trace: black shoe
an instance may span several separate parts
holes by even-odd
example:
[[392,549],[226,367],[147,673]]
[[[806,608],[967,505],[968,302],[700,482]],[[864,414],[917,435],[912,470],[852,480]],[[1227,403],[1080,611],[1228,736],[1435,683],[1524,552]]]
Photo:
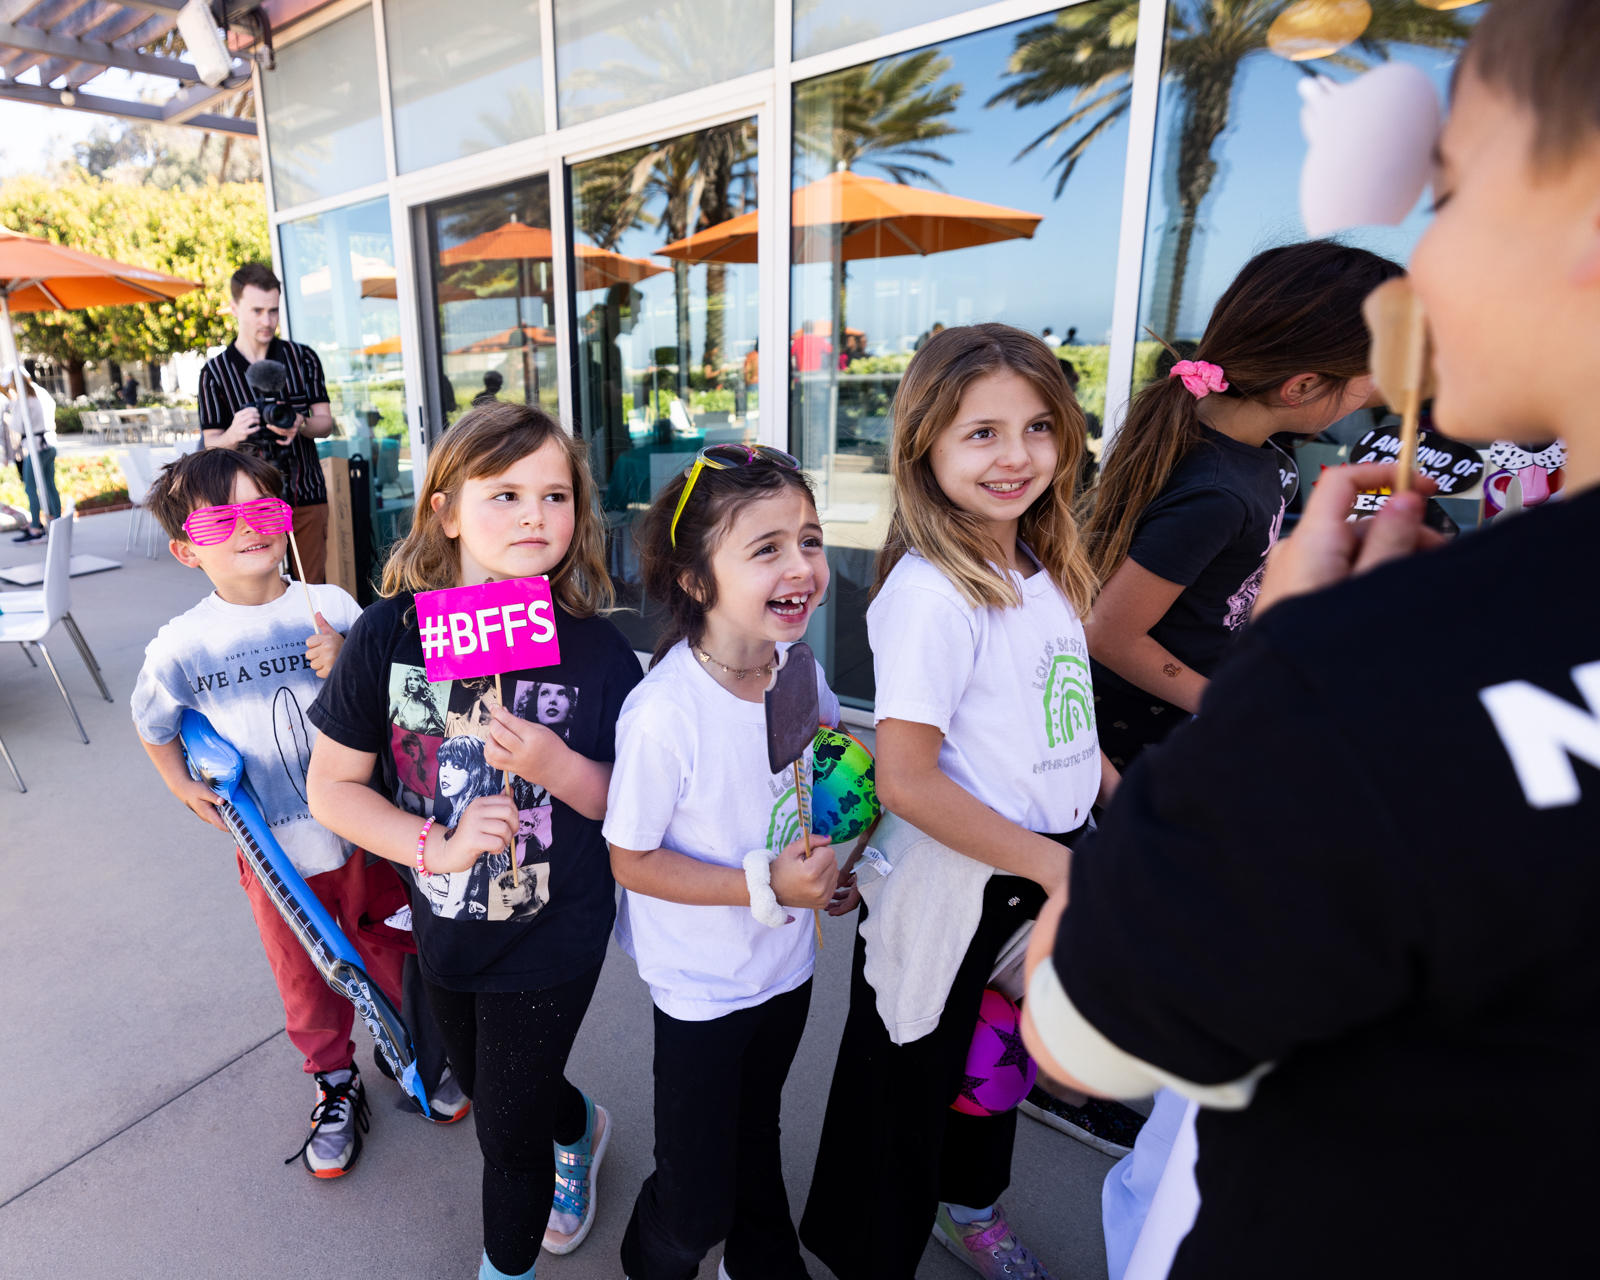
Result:
[[27,543],[45,538],[46,534],[44,530],[40,529],[36,531],[31,528],[27,528],[20,535],[11,539],[15,543]]
[[1130,1153],[1146,1118],[1121,1103],[1091,1097],[1083,1107],[1075,1107],[1056,1098],[1036,1085],[1018,1106],[1023,1113],[1108,1155],[1120,1158]]

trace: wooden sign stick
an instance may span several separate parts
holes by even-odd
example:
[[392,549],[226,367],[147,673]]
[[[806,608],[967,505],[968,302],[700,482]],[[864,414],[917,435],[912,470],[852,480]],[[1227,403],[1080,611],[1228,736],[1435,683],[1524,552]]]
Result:
[[317,628],[316,610],[312,599],[303,564],[295,536],[291,527],[287,532],[289,544],[292,550],[298,573],[305,593],[306,601],[313,625],[314,633]]
[[[811,855],[809,840],[809,823],[805,809],[799,770],[799,759],[792,763],[792,767],[795,784],[797,808],[804,850],[804,858],[808,860]],[[824,944],[820,923],[820,910],[814,908],[814,926],[819,950],[823,948]]]
[[[519,876],[516,858],[515,834],[509,851],[514,887],[519,887]],[[504,794],[508,797],[513,797],[513,774],[507,769],[504,773]],[[504,706],[500,673],[495,675],[495,688],[497,700]]]
[[1378,386],[1391,406],[1401,411],[1401,443],[1394,492],[1407,492],[1413,487],[1416,468],[1421,403],[1432,392],[1428,384],[1428,340],[1425,312],[1408,278],[1402,276],[1385,282],[1371,293],[1363,304],[1363,313],[1372,338],[1369,367]]

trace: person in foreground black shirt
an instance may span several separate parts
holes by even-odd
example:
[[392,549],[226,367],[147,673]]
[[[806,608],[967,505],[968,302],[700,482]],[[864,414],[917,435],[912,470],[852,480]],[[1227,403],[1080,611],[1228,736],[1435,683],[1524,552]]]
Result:
[[[1600,80],[1600,8],[1580,0],[1505,0],[1479,22],[1465,58],[1434,189],[1440,212],[1413,257],[1413,278],[1434,326],[1438,426],[1456,436],[1559,435],[1569,444],[1568,498],[1423,555],[1395,558],[1438,542],[1421,529],[1425,483],[1360,526],[1344,523],[1355,493],[1393,477],[1371,465],[1325,474],[1298,529],[1272,556],[1252,628],[1206,694],[1202,714],[1130,768],[1101,831],[1073,855],[1067,891],[1041,914],[1030,951],[1025,1034],[1044,1071],[1091,1092],[1131,1097],[1164,1084],[1199,1100],[1199,1216],[1172,1265],[1173,1277],[1585,1275],[1595,1264],[1589,1224],[1600,1123],[1590,1108],[1569,1104],[1546,1130],[1519,1126],[1513,1147],[1494,1118],[1497,1098],[1582,1099],[1600,1069],[1600,857],[1600,399]],[[1509,585],[1506,608],[1481,605]]]

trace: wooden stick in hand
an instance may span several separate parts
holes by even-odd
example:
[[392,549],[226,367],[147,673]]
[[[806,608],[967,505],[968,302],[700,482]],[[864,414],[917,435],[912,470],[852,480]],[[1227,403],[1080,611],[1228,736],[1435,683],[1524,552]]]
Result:
[[[808,860],[811,855],[809,840],[809,826],[801,786],[799,767],[799,759],[792,763],[796,794],[796,799],[804,851],[803,857]],[[818,948],[822,949],[824,945],[820,922],[820,909],[813,908],[814,924]]]
[[[516,858],[516,845],[514,836],[509,852],[514,887],[519,887],[519,873]],[[513,775],[509,769],[504,772],[504,794],[514,800],[513,791]],[[495,677],[495,688],[497,700],[504,706],[501,681],[501,676],[497,673]]]

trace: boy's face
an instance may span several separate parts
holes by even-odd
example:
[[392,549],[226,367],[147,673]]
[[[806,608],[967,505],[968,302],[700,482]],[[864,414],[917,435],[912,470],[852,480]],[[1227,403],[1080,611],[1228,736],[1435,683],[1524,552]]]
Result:
[[[267,538],[256,532],[241,518],[226,542],[209,546],[197,546],[185,540],[173,540],[168,544],[172,554],[186,566],[202,568],[215,585],[221,586],[226,582],[241,582],[275,576],[287,549],[287,537],[284,533]],[[241,472],[235,475],[231,503],[245,503],[265,496],[251,478]]]
[[1439,212],[1412,256],[1411,273],[1432,325],[1438,386],[1434,417],[1445,434],[1473,440],[1547,438],[1571,432],[1574,415],[1587,416],[1600,370],[1600,214],[1600,140],[1592,137],[1570,161],[1534,167],[1535,116],[1466,70],[1462,75],[1440,146],[1441,164],[1434,188]]

